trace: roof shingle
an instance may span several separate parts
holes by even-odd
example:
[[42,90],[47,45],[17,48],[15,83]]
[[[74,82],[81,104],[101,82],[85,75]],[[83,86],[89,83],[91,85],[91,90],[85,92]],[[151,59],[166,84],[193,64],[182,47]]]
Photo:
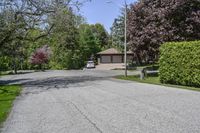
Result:
[[[119,54],[125,54],[119,50],[115,48],[111,48],[106,50],[105,50],[96,54],[101,55],[106,55]],[[133,54],[132,51],[127,51],[127,54]]]

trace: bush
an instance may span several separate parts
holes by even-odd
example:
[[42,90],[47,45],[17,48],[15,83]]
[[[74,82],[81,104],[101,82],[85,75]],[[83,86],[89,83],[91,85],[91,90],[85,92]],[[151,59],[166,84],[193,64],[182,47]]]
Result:
[[11,61],[12,59],[10,57],[1,55],[0,60],[0,71],[5,71],[13,69],[11,68],[12,62]]
[[166,43],[161,46],[160,50],[160,54],[159,67],[160,65],[159,71],[160,81],[163,83],[167,83],[181,85],[191,86],[200,87],[200,41],[193,41],[189,42],[176,42]]
[[32,54],[30,58],[30,63],[34,65],[37,65],[41,68],[39,69],[43,69],[42,66],[43,65],[47,64],[49,61],[51,53],[51,51],[50,47],[49,47],[46,45],[42,46],[44,47],[39,48],[33,53]]

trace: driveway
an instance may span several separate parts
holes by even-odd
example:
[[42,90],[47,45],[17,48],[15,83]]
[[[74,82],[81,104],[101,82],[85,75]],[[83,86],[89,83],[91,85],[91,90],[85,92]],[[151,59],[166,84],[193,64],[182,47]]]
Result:
[[107,70],[120,69],[124,69],[125,67],[124,63],[105,63],[97,65],[95,69],[98,70]]
[[144,84],[127,81],[117,80],[110,77],[124,73],[121,71],[91,71],[52,71],[24,74],[26,75],[12,76],[7,76],[0,79],[2,83],[14,83],[19,82],[24,85],[24,89],[21,95],[16,100],[13,109],[2,130],[3,133],[200,133],[200,93],[198,92],[178,89],[154,85]]

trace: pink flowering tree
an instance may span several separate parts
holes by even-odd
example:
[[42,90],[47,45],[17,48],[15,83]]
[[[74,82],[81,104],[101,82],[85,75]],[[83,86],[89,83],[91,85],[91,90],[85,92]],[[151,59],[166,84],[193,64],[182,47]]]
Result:
[[43,69],[42,65],[45,64],[47,64],[49,61],[51,53],[51,50],[49,46],[48,45],[44,45],[43,47],[36,49],[37,50],[33,53],[32,54],[30,58],[30,63],[34,65],[38,65],[39,66],[42,71]]

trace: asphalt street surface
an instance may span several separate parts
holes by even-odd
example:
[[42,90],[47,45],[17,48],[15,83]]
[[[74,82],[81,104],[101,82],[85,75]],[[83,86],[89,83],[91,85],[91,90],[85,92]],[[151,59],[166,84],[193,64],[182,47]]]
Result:
[[0,132],[7,133],[200,133],[200,92],[186,90],[160,86],[133,82],[114,79],[113,76],[123,74],[123,71],[104,71],[86,70],[84,71],[52,71],[29,73],[18,75],[14,75],[1,77],[0,82],[2,84],[14,84],[18,83],[23,84],[23,90],[21,95],[15,100],[13,108],[7,120],[4,124]]

